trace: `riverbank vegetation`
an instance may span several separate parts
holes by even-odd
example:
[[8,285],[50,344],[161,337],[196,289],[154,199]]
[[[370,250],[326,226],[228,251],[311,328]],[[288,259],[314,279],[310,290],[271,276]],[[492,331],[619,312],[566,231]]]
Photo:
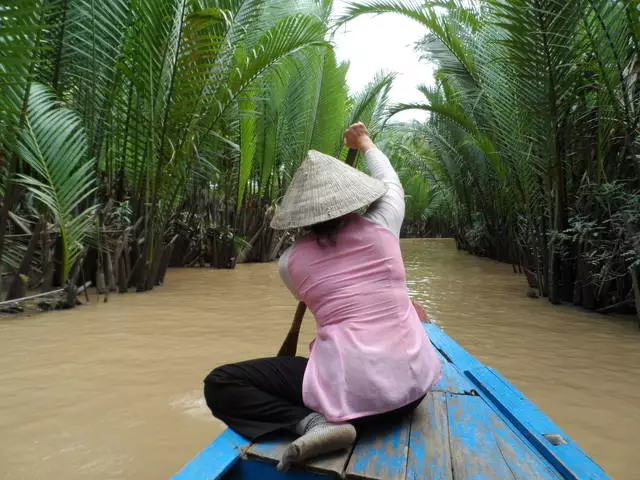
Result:
[[369,123],[374,134],[381,129],[392,76],[380,73],[363,91],[349,94],[345,78],[348,66],[337,62],[331,42],[330,21],[331,1],[257,0],[19,0],[0,6],[0,190],[2,201],[0,212],[0,293],[9,300],[25,296],[26,291],[66,289],[68,306],[75,304],[78,285],[94,282],[100,292],[150,289],[162,281],[168,265],[232,268],[238,261],[267,261],[275,258],[289,238],[268,229],[273,207],[309,148],[342,156],[342,130],[355,118]]
[[[1,293],[8,298],[22,297],[27,290],[67,289],[67,304],[74,304],[78,286],[92,280],[100,291],[148,290],[162,281],[168,265],[233,268],[237,262],[273,260],[291,239],[268,228],[273,208],[308,148],[343,156],[341,130],[354,120],[367,122],[398,171],[408,199],[403,236],[453,236],[461,249],[509,263],[525,274],[532,289],[556,303],[564,301],[603,312],[640,312],[640,11],[635,0],[444,0],[426,3],[412,0],[368,0],[350,5],[338,24],[366,14],[401,14],[425,26],[425,35],[416,53],[436,66],[435,81],[419,87],[425,101],[404,105],[387,104],[393,75],[379,73],[362,92],[349,92],[345,81],[348,65],[337,62],[332,46],[331,1],[296,0],[18,0],[0,8],[0,195]],[[427,110],[428,120],[406,124],[387,123],[395,112],[413,109]]]
[[416,217],[407,220],[422,233],[453,232],[460,248],[512,264],[526,273],[530,286],[555,303],[565,301],[604,312],[640,310],[640,82],[640,11],[635,0],[509,0],[420,2],[387,0],[371,0],[352,6],[344,20],[367,14],[394,13],[409,17],[425,26],[425,37],[416,48],[421,57],[436,64],[435,84],[421,87],[425,102],[395,106],[393,110],[422,109],[429,112],[429,119],[386,135],[397,162],[421,173],[425,181],[407,185],[409,194],[425,198]]

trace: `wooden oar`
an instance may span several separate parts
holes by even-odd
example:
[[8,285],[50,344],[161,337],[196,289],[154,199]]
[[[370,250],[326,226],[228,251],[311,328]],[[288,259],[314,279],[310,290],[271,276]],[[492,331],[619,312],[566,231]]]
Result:
[[[307,308],[305,302],[299,302],[291,325],[288,333],[278,353],[278,356],[295,356],[297,351],[297,347],[301,325]],[[345,163],[348,165],[353,166],[356,160],[358,151],[357,149],[349,149]]]

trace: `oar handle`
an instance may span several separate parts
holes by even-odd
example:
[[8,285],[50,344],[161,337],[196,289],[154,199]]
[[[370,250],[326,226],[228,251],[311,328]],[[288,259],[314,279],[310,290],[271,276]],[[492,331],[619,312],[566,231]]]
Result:
[[[305,302],[299,302],[291,325],[288,333],[278,353],[278,356],[295,356],[297,352],[297,347],[301,325],[307,308]],[[349,149],[345,163],[351,166],[354,165],[357,157],[358,151],[357,149]]]
[[347,157],[345,163],[350,166],[354,166],[357,157],[358,151],[358,150],[353,148],[348,150]]

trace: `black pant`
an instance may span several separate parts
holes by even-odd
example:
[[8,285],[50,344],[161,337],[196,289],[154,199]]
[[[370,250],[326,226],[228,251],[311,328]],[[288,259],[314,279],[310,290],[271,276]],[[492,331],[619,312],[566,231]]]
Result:
[[[274,357],[246,361],[222,366],[213,370],[204,380],[204,393],[207,403],[213,415],[225,423],[233,430],[251,440],[276,430],[289,429],[310,414],[311,410],[304,406],[302,395],[302,384],[308,359],[300,357]],[[400,417],[409,413],[420,403],[421,399],[396,410],[379,415],[360,418],[350,421],[357,428],[389,421],[395,421]]]

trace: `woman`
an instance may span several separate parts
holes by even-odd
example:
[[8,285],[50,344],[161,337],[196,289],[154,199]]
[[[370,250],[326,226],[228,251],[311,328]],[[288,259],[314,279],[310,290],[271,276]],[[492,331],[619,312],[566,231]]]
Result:
[[[400,230],[404,215],[404,193],[398,177],[386,156],[374,146],[363,123],[358,123],[345,130],[345,145],[363,151],[371,177],[329,156],[311,151],[296,173],[272,221],[272,227],[278,229],[306,228],[310,231],[282,255],[278,266],[284,282],[297,299],[305,302],[316,318],[317,334],[311,345],[309,358],[280,357],[252,360],[216,368],[205,380],[205,396],[212,413],[234,430],[252,440],[276,430],[287,429],[300,435],[287,448],[278,466],[281,471],[314,456],[345,448],[355,441],[357,426],[386,419],[394,419],[413,410],[440,377],[440,362],[409,299],[399,243]],[[353,213],[372,204],[364,216]]]

